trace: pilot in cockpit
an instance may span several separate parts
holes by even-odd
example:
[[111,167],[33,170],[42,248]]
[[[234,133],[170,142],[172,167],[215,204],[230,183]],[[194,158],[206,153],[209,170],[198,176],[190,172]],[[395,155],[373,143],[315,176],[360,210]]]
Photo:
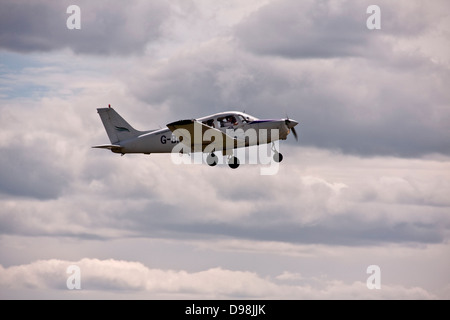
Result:
[[235,117],[233,116],[229,116],[225,117],[220,120],[221,126],[222,127],[228,128],[232,128],[234,126],[238,125],[238,123]]

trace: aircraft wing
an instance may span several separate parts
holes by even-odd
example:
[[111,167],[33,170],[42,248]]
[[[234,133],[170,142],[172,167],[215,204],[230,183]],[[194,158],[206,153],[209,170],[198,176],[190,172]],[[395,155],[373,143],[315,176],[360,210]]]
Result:
[[200,151],[205,152],[211,152],[215,150],[221,150],[232,149],[241,145],[241,141],[219,130],[206,125],[194,119],[189,120],[181,120],[167,124],[167,126],[180,141],[182,143],[191,148],[191,151],[196,152]]

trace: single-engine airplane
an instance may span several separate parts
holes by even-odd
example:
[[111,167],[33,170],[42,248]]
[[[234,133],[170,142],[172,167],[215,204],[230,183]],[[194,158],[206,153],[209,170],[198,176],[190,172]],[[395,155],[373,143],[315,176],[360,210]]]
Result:
[[[228,156],[228,165],[235,170],[241,162],[233,155],[233,149],[271,143],[278,140],[286,140],[289,133],[292,132],[297,141],[298,137],[294,127],[299,123],[289,118],[281,119],[259,119],[243,112],[231,111],[219,113],[196,119],[181,120],[169,123],[166,128],[144,131],[139,131],[135,129],[125,120],[109,105],[109,107],[97,109],[111,143],[93,146],[93,148],[109,149],[114,153],[118,153],[122,155],[129,153],[141,153],[145,154],[156,153],[184,153],[199,152],[208,153],[206,161],[210,166],[215,166],[218,162],[218,156],[214,153],[220,151],[224,155]],[[282,162],[283,156],[272,146],[274,153],[273,158],[275,162]]]

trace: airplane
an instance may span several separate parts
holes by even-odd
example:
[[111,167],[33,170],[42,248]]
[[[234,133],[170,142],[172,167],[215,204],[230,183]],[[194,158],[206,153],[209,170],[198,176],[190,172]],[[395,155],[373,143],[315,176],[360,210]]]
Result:
[[98,108],[97,110],[111,143],[93,146],[92,148],[108,149],[114,153],[124,154],[141,153],[145,154],[158,153],[187,153],[198,152],[209,153],[206,159],[207,165],[214,166],[219,162],[215,152],[219,152],[228,157],[228,164],[230,168],[235,169],[240,165],[239,159],[232,154],[235,149],[249,146],[272,143],[273,157],[275,162],[283,161],[283,155],[274,148],[274,142],[278,140],[286,140],[291,130],[296,140],[299,140],[294,127],[299,123],[289,118],[281,119],[259,119],[243,112],[231,111],[218,113],[196,119],[181,120],[169,123],[166,128],[143,131],[136,130],[109,105],[107,108]]

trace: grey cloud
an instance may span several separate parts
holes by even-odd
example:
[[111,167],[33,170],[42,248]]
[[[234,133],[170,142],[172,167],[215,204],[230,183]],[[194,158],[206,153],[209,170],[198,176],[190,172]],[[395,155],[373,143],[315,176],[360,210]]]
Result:
[[[422,172],[415,182],[424,181],[421,192],[410,192],[409,186],[396,181],[379,181],[375,184],[361,182],[358,174],[380,162],[363,159],[356,161],[352,157],[340,155],[334,167],[330,152],[319,157],[325,163],[317,163],[317,171],[330,172],[333,177],[342,178],[344,182],[358,180],[343,189],[340,184],[313,177],[299,177],[291,173],[300,170],[297,162],[286,162],[284,172],[265,180],[252,178],[254,167],[247,171],[231,172],[226,168],[212,168],[201,166],[175,166],[166,159],[159,160],[145,157],[115,157],[115,167],[107,160],[103,176],[80,176],[71,181],[68,192],[56,201],[43,201],[36,199],[18,202],[13,207],[6,202],[1,211],[1,233],[19,236],[38,236],[72,238],[78,240],[95,239],[104,241],[135,238],[174,241],[217,239],[234,239],[237,243],[248,240],[258,242],[288,243],[295,245],[314,245],[358,247],[392,245],[408,245],[446,243],[450,227],[445,210],[448,203],[441,199],[431,202],[421,200],[433,194],[432,190],[440,180],[438,173],[445,170],[445,166],[434,167],[434,162],[425,162],[420,166],[393,174],[400,177],[414,171]],[[107,154],[85,161],[83,171],[98,171],[100,166],[92,166],[115,155]],[[389,159],[383,166],[391,168],[404,164],[407,168],[415,160],[402,160],[401,164]],[[318,160],[312,157],[308,163],[300,165],[309,167]],[[382,169],[378,169],[374,176],[389,174]],[[367,192],[375,193],[371,199],[367,199]],[[444,194],[450,185],[443,183]],[[303,152],[298,152],[294,157],[299,157]]]
[[[250,93],[246,90],[251,90],[248,77],[252,76],[247,69],[233,64],[239,63],[227,44],[221,40],[196,52],[175,57],[167,63],[150,69],[144,74],[138,72],[127,81],[131,93],[141,100],[153,105],[164,107],[168,105],[175,117],[199,117],[212,113],[242,107],[243,95]],[[233,76],[233,70],[243,73],[225,81],[224,77]]]
[[49,160],[48,156],[43,156],[39,153],[25,147],[18,146],[14,148],[13,146],[0,148],[1,155],[0,160],[0,193],[17,196],[31,197],[41,199],[50,199],[58,197],[68,185],[69,172],[64,170],[54,162]]
[[287,114],[301,123],[297,128],[302,145],[339,150],[349,153],[367,156],[380,155],[391,155],[405,157],[414,157],[432,153],[450,154],[450,140],[445,120],[450,116],[445,106],[450,97],[445,85],[450,77],[449,73],[420,55],[410,58],[401,53],[374,63],[363,59],[330,61],[326,65],[320,61],[291,60],[286,62],[253,56],[238,50],[230,42],[217,41],[194,52],[177,56],[166,63],[150,69],[143,74],[137,70],[127,81],[131,93],[139,99],[153,106],[170,109],[176,118],[197,117],[225,110],[234,109],[242,110],[261,118],[283,117]]
[[[195,117],[230,109],[244,110],[258,117],[282,117],[287,114],[301,123],[297,128],[301,144],[366,156],[389,155],[404,157],[415,157],[433,153],[450,154],[450,139],[446,124],[450,116],[447,106],[450,96],[446,87],[450,76],[445,66],[433,62],[424,52],[394,49],[392,39],[399,40],[414,38],[430,30],[430,20],[443,18],[434,7],[429,8],[407,2],[382,2],[383,26],[379,33],[366,29],[368,2],[304,2],[283,0],[273,2],[255,12],[237,26],[234,40],[217,38],[194,49],[173,56],[165,62],[157,64],[144,62],[146,72],[136,68],[126,81],[132,94],[139,99],[157,108],[169,109],[178,118]],[[336,58],[332,59],[276,59],[273,55],[291,58]],[[280,40],[287,46],[279,45]],[[444,6],[440,2],[436,7]]]
[[[340,217],[336,218],[330,218],[325,222],[315,225],[300,225],[286,221],[282,224],[262,226],[255,220],[252,221],[252,225],[236,224],[201,224],[177,226],[175,225],[170,227],[179,234],[189,235],[194,238],[211,235],[259,241],[271,241],[301,244],[316,244],[354,246],[381,245],[387,243],[395,243],[399,244],[418,243],[424,244],[441,243],[445,242],[445,236],[436,232],[440,227],[437,225],[427,225],[416,223],[401,223],[391,226],[381,223],[372,224],[368,222],[362,223],[351,217]],[[275,215],[272,211],[270,215]]]
[[[230,200],[235,202],[236,214],[220,208],[227,205],[226,194],[201,206],[181,207],[177,205],[152,200],[139,210],[129,211],[120,219],[129,220],[126,228],[141,237],[177,239],[203,239],[211,236],[246,240],[282,242],[300,244],[316,244],[354,246],[381,245],[387,243],[407,244],[412,243],[432,244],[445,242],[448,236],[449,224],[442,212],[441,206],[430,206],[419,204],[394,205],[381,202],[361,202],[339,210],[335,208],[344,206],[345,199],[342,195],[336,198],[323,187],[321,191],[313,186],[294,191],[297,196],[282,198],[274,188],[271,193],[258,189],[249,192],[258,193],[264,200],[245,199],[246,192],[243,187],[235,187],[236,191],[241,193],[241,198]],[[424,213],[433,217],[428,221],[422,221]],[[251,207],[251,210],[238,209],[238,203],[241,208]],[[235,214],[237,217],[226,217]],[[416,212],[415,216],[410,212]]]
[[[424,244],[445,243],[450,225],[443,215],[439,215],[441,208],[426,207],[422,209],[423,214],[433,215],[433,220],[429,222],[422,222],[419,218],[411,216],[408,221],[408,210],[418,210],[412,206],[391,206],[379,203],[372,209],[373,205],[367,204],[362,204],[345,212],[336,214],[330,213],[331,209],[316,204],[308,204],[306,199],[302,199],[285,203],[278,198],[264,203],[264,208],[254,209],[252,213],[246,213],[230,221],[219,221],[212,219],[195,218],[195,214],[188,209],[182,211],[177,207],[152,202],[146,209],[128,214],[131,221],[130,228],[141,237],[156,237],[176,239],[202,239],[206,237],[225,238],[260,241],[269,241],[299,244],[314,244],[356,246],[379,245],[390,243],[402,244],[419,243]],[[212,204],[204,208],[202,212],[214,211],[218,214],[226,214],[226,212],[220,213],[220,199]],[[316,212],[317,218],[312,221],[297,221],[302,216],[312,216]],[[394,217],[396,221],[391,221],[378,212],[370,215],[372,210],[378,210]],[[325,197],[318,197],[317,201],[325,202],[329,200]],[[403,214],[406,218],[400,218]]]
[[[333,9],[330,2],[306,1],[275,1],[262,8],[236,27],[236,36],[244,47],[254,52],[262,54],[279,55],[292,58],[300,57],[305,58],[327,58],[339,56],[348,56],[359,55],[368,43],[367,30],[365,30],[365,11],[362,6],[348,6],[344,3],[335,4],[338,8]],[[357,14],[359,8],[360,14]]]
[[66,13],[67,7],[73,4],[73,1],[30,1],[26,0],[12,1],[7,0],[1,2],[0,19],[0,48],[21,52],[48,51],[69,48],[77,53],[98,54],[127,54],[143,52],[147,43],[156,39],[160,34],[159,28],[169,12],[167,4],[161,1],[141,1],[137,0],[125,3],[113,3],[109,1],[76,1],[81,10],[81,30],[69,30],[66,26],[66,22],[70,15]]
[[[416,36],[423,33],[430,28],[430,22],[445,17],[433,8],[427,10],[426,5],[423,1],[417,5],[412,5],[406,1],[380,1],[376,3],[381,9],[381,30],[374,31],[367,28],[366,22],[370,15],[365,10],[374,3],[367,1],[309,1],[279,0],[271,2],[252,14],[235,28],[235,34],[241,45],[248,50],[256,54],[280,56],[288,58],[316,59],[323,58],[374,56],[389,49],[391,45],[382,38],[386,36],[405,37]],[[436,7],[445,7],[444,2],[439,2]]]

